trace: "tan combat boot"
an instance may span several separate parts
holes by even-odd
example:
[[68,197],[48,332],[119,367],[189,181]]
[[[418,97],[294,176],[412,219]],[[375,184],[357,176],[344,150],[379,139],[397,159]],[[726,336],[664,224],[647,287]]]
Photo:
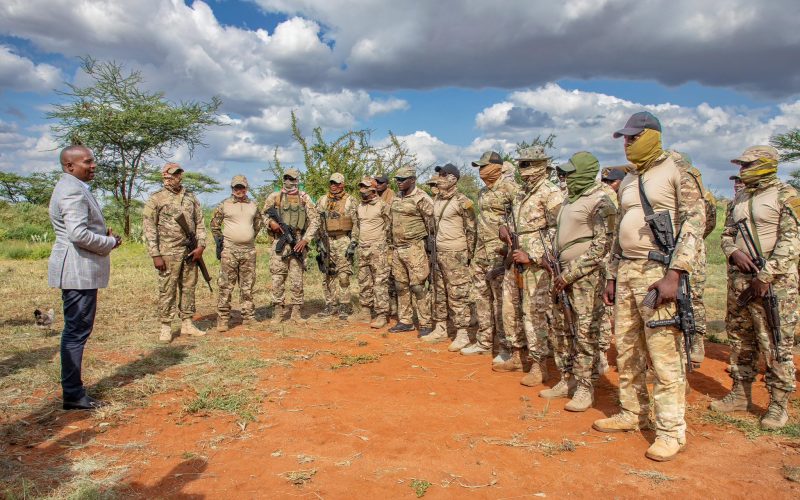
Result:
[[228,318],[226,318],[218,317],[216,329],[219,332],[225,332],[229,330],[229,322]]
[[595,420],[592,426],[594,430],[607,433],[634,431],[649,427],[647,419],[647,409],[643,409],[643,417],[638,417],[637,415],[624,411],[607,418]]
[[704,339],[703,335],[699,334],[694,334],[692,341],[692,345],[690,351],[690,360],[694,366],[692,367],[697,368],[704,360],[705,351],[704,346]]
[[296,322],[303,322],[305,321],[302,316],[301,313],[301,306],[297,305],[291,305],[290,308],[290,314],[289,319]]
[[565,406],[565,410],[573,412],[583,412],[590,408],[593,404],[593,386],[589,380],[577,382],[577,388],[572,398]]
[[280,304],[276,304],[273,308],[273,315],[271,321],[271,323],[275,324],[283,322],[285,319],[285,307]]
[[428,334],[420,338],[424,341],[431,343],[440,342],[448,339],[447,329],[444,322],[437,322],[433,330]]
[[760,420],[761,428],[765,430],[777,430],[783,428],[786,424],[788,420],[788,402],[790,393],[776,389],[771,389],[771,395],[770,402],[767,410]]
[[181,335],[202,336],[206,335],[206,332],[199,329],[195,326],[190,318],[182,319],[181,326]]
[[167,323],[162,323],[161,325],[159,337],[159,342],[164,343],[169,343],[172,341],[172,337],[171,324]]
[[547,380],[548,376],[547,366],[545,362],[533,362],[530,369],[520,381],[520,384],[525,386],[532,387],[540,385]]
[[551,388],[540,391],[539,396],[546,399],[554,399],[569,398],[576,388],[576,382],[574,377],[567,373],[563,373],[558,383]]
[[257,322],[255,318],[251,317],[247,317],[249,318],[244,318],[242,324],[245,327],[251,327],[255,326]]
[[747,411],[752,402],[751,395],[752,382],[734,380],[733,386],[730,392],[724,396],[721,400],[712,401],[709,406],[710,409],[721,412],[727,413],[737,411]]
[[655,441],[648,449],[645,455],[649,459],[660,462],[669,461],[676,458],[677,454],[685,449],[686,445],[686,441],[685,438],[681,439],[669,436],[660,436],[662,435],[656,437]]
[[461,328],[457,330],[455,339],[451,343],[448,347],[448,352],[459,352],[463,348],[470,344],[469,335],[467,329]]
[[384,328],[388,323],[386,314],[377,314],[370,324],[370,328],[377,329]]
[[523,371],[523,363],[521,358],[522,354],[522,348],[512,348],[510,359],[501,363],[494,363],[491,370],[498,372],[512,372]]

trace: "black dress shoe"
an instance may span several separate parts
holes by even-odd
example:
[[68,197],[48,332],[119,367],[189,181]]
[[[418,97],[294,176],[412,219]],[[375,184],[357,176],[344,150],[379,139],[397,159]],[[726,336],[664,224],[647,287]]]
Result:
[[387,331],[394,333],[412,331],[415,329],[413,325],[409,324],[402,323],[398,323]]
[[89,396],[85,396],[81,399],[74,401],[63,400],[63,410],[95,410],[108,405],[108,403],[100,400],[95,399]]

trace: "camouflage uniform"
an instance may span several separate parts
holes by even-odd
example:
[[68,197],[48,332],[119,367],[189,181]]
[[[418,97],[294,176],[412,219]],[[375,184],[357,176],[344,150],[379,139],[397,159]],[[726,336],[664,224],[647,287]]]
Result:
[[[272,276],[272,304],[279,306],[285,305],[302,306],[304,299],[303,285],[304,265],[295,258],[287,258],[292,249],[287,244],[281,255],[275,250],[281,234],[268,230],[269,234],[274,240],[272,244],[269,269]],[[319,229],[320,219],[314,204],[309,195],[303,191],[289,192],[284,188],[280,191],[272,193],[266,198],[262,211],[266,226],[271,220],[265,213],[271,207],[277,207],[284,222],[295,229],[297,237],[308,241],[314,237]],[[290,295],[287,299],[284,292],[287,279],[289,280]]]
[[[413,323],[412,317],[416,309],[420,330],[430,327],[430,296],[424,285],[429,276],[429,262],[425,247],[425,239],[432,230],[433,203],[429,195],[416,186],[406,196],[399,195],[395,197],[391,205],[391,230],[393,250],[392,271],[396,284],[398,300],[398,323],[409,325]],[[397,177],[410,177],[415,176],[414,170],[406,167],[397,172]],[[412,303],[416,306],[412,310]]]
[[[390,314],[395,315],[397,312],[397,296],[396,285],[391,267],[391,260],[390,263],[388,283],[388,287],[390,310]],[[379,194],[379,197],[386,206],[390,208],[396,195],[392,188],[387,186],[387,187],[383,192]]]
[[245,196],[242,200],[232,196],[218,205],[213,213],[210,225],[212,234],[217,242],[224,242],[220,260],[220,272],[218,280],[219,295],[217,309],[219,322],[225,326],[230,319],[231,297],[235,285],[239,282],[241,313],[244,321],[254,320],[253,290],[256,278],[256,256],[255,239],[262,226],[262,219],[256,202]]
[[390,268],[389,232],[391,221],[390,207],[383,202],[379,196],[367,202],[362,201],[357,208],[354,219],[355,227],[354,233],[358,239],[358,278],[360,290],[359,301],[361,306],[372,309],[376,316],[386,316],[389,312],[388,280]]
[[[613,306],[608,306],[603,304],[604,310],[602,319],[597,323],[598,353],[606,353],[610,347],[613,336]],[[601,296],[605,286],[606,280],[610,278],[608,274],[608,268],[612,253],[608,252],[601,263],[600,272],[600,279],[598,285]],[[613,204],[615,213],[618,209],[619,204],[616,191],[602,181],[600,187]],[[613,239],[613,232],[616,228],[615,222],[609,228],[611,241]]]
[[183,261],[187,251],[185,243],[186,235],[174,219],[183,213],[189,226],[194,228],[199,246],[207,247],[203,210],[195,195],[183,188],[176,193],[164,187],[148,199],[143,210],[143,234],[149,255],[153,257],[161,256],[167,265],[166,270],[159,272],[159,318],[163,325],[171,323],[177,307],[181,320],[189,319],[195,314],[195,287],[197,282],[198,268],[194,261]]
[[350,278],[353,273],[352,264],[347,258],[345,254],[352,241],[357,241],[358,236],[353,229],[353,221],[356,213],[357,201],[347,193],[343,193],[337,200],[329,194],[322,196],[316,205],[317,211],[323,216],[319,232],[327,231],[330,248],[330,258],[336,269],[336,274],[323,276],[323,288],[326,306],[331,307],[337,304],[348,307],[351,301],[350,286]]
[[620,390],[621,415],[644,421],[648,416],[649,398],[645,378],[648,356],[655,372],[654,392],[656,437],[663,439],[675,439],[681,447],[685,441],[685,392],[686,376],[682,350],[682,332],[675,327],[648,328],[647,321],[673,318],[676,304],[670,303],[654,310],[641,304],[650,286],[665,276],[665,265],[647,258],[647,251],[660,251],[645,220],[638,189],[638,178],[643,175],[644,188],[655,212],[669,211],[674,225],[673,229],[677,237],[676,247],[671,257],[669,269],[692,274],[699,246],[702,242],[705,220],[705,210],[697,180],[677,155],[663,150],[660,155],[641,171],[631,170],[622,182],[619,192],[619,210],[609,270],[609,275],[616,280],[615,317],[615,331]]
[[[767,370],[764,379],[771,396],[769,414],[777,404],[785,414],[788,398],[795,389],[795,368],[792,356],[793,337],[798,318],[798,262],[800,252],[800,237],[798,233],[798,221],[800,217],[800,201],[794,188],[773,177],[738,191],[728,209],[721,244],[723,252],[729,259],[729,284],[727,302],[726,329],[731,339],[731,375],[735,386],[747,386],[747,398],[749,403],[749,388],[756,376],[759,353],[764,353],[767,363]],[[750,284],[754,277],[764,283],[771,284],[779,305],[781,343],[777,347],[778,361],[772,356],[774,348],[763,302],[756,297],[743,307],[737,306],[736,299]],[[741,235],[736,230],[736,222],[743,219],[749,228],[756,246],[766,260],[764,268],[756,275],[744,273],[732,264],[731,255],[738,250],[748,254]],[[767,155],[774,160],[777,170],[777,153],[774,149],[762,146],[748,149],[743,156],[743,162],[758,154]]]

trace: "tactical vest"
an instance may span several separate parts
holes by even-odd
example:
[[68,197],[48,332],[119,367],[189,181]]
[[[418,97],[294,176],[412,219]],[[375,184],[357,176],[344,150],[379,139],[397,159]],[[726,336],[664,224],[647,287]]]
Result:
[[301,201],[299,193],[295,194],[291,194],[281,193],[277,203],[277,207],[280,215],[283,220],[287,225],[296,229],[301,232],[305,231],[308,222],[304,206]]
[[345,213],[345,208],[349,195],[345,194],[339,199],[334,201],[328,196],[328,202],[325,208],[326,214],[326,230],[329,235],[337,236],[351,231],[353,227],[353,221],[351,216]]

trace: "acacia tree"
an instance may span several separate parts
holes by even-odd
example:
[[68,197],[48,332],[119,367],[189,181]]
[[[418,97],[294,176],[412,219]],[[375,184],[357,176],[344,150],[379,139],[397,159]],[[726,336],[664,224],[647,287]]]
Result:
[[[787,162],[792,162],[800,160],[800,129],[794,129],[786,133],[773,136],[770,140],[771,145],[780,151],[780,160]],[[790,172],[790,178],[788,182],[797,189],[800,189],[800,169],[796,169]]]
[[0,171],[0,198],[4,199],[12,203],[25,202],[33,204],[44,205],[48,203],[54,187],[58,180],[62,172],[56,171],[34,174],[29,176],[25,176],[9,172],[4,172]]
[[154,164],[155,159],[165,160],[179,147],[186,146],[191,156],[196,146],[205,146],[201,137],[208,127],[222,124],[217,115],[222,100],[215,96],[208,102],[182,102],[175,104],[166,100],[163,92],[150,92],[142,89],[143,78],[138,70],[123,74],[123,66],[115,62],[98,62],[90,57],[81,58],[83,70],[92,82],[89,86],[81,87],[66,82],[68,90],[57,92],[68,99],[66,104],[56,104],[46,117],[59,121],[50,128],[62,144],[82,144],[93,150],[98,162],[96,185],[98,189],[108,192],[121,208],[125,235],[129,237],[132,201],[140,195],[159,170]]

